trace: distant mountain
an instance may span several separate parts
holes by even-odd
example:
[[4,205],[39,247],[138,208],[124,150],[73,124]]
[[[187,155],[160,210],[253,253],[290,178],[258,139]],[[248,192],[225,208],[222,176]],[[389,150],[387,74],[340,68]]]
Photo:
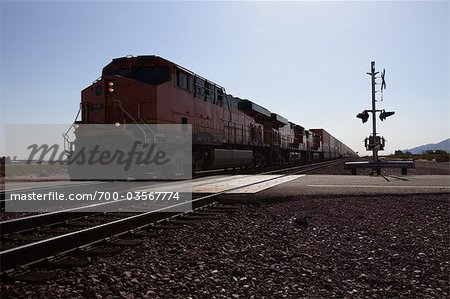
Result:
[[409,152],[413,154],[421,154],[429,150],[439,150],[448,151],[446,152],[450,153],[450,138],[447,139],[435,144],[428,144],[420,146],[410,149],[404,150],[404,152]]

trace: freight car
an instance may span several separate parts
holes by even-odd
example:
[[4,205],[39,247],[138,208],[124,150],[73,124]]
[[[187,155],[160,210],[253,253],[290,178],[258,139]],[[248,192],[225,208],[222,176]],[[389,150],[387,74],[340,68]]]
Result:
[[[269,164],[290,163],[319,159],[336,158],[355,153],[323,129],[308,130],[265,108],[247,99],[242,99],[226,93],[223,87],[163,58],[156,56],[128,56],[114,59],[103,68],[101,77],[81,92],[81,119],[75,123],[80,124],[190,124],[192,128],[192,164],[194,170],[241,166],[253,166]],[[74,144],[75,149],[86,137],[82,131],[75,131],[76,138]]]

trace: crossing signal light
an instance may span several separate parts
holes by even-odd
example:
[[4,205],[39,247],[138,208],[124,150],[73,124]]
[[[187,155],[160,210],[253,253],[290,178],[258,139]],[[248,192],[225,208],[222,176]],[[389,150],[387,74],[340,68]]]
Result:
[[381,121],[385,120],[388,117],[395,114],[395,112],[394,111],[386,112],[384,109],[380,114],[379,118],[380,118]]
[[361,113],[357,114],[357,116],[356,117],[361,119],[363,123],[367,122],[367,121],[369,117],[369,114],[366,110]]

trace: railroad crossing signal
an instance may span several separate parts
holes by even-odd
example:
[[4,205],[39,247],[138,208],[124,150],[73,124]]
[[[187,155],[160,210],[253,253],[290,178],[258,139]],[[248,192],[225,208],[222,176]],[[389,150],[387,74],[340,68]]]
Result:
[[385,69],[382,70],[381,73],[375,71],[375,63],[373,60],[371,63],[371,71],[367,73],[371,76],[372,96],[372,109],[363,111],[355,116],[361,119],[363,123],[367,122],[369,118],[369,113],[372,113],[372,120],[373,132],[370,137],[365,139],[365,146],[367,150],[373,150],[373,157],[374,161],[378,161],[378,150],[384,150],[385,145],[385,141],[384,137],[377,136],[376,127],[376,113],[380,112],[379,118],[382,122],[388,117],[395,114],[395,111],[376,110],[376,84],[377,75],[380,74],[381,78],[381,97],[383,96],[383,92],[386,88],[385,73]]
[[[373,161],[361,162],[345,162],[344,168],[351,169],[353,174],[356,174],[356,168],[371,168],[372,170],[371,174],[376,173],[381,176],[381,168],[402,168],[402,174],[406,174],[407,168],[414,168],[414,161],[381,161],[378,157],[378,151],[384,150],[386,141],[384,137],[377,135],[376,128],[376,113],[380,112],[379,118],[382,121],[388,117],[395,114],[395,111],[376,110],[376,79],[379,79],[380,77],[375,77],[380,73],[375,71],[375,62],[371,61],[371,71],[367,73],[371,76],[372,98],[372,109],[368,110],[364,110],[356,115],[356,117],[361,119],[363,123],[367,122],[370,113],[372,113],[372,117],[373,133],[364,140],[366,150],[373,151]],[[377,91],[381,93],[381,101],[383,101],[383,92],[386,88],[385,75],[385,70],[384,68],[380,74],[381,78],[381,89]]]

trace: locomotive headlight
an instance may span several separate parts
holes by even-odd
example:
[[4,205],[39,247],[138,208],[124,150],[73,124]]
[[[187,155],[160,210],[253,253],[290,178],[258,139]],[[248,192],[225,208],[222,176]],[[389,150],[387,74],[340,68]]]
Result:
[[114,91],[114,82],[110,81],[108,83],[108,93],[113,93]]
[[115,125],[115,127],[120,127],[120,123],[118,122],[116,122]]

